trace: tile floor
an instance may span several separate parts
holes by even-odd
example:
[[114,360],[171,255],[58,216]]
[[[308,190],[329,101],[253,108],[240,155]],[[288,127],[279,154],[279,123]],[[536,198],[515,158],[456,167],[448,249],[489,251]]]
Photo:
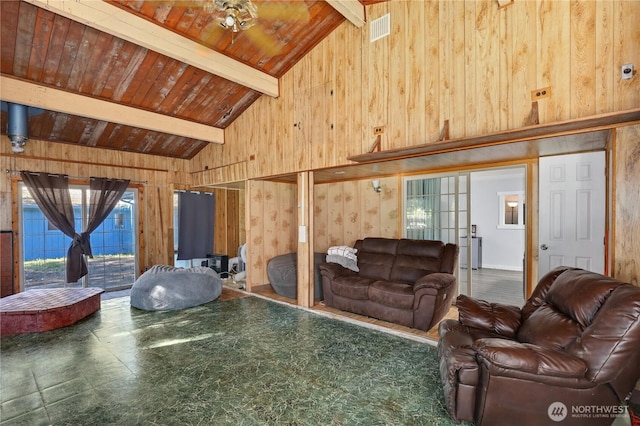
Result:
[[182,311],[148,312],[131,308],[127,297],[105,300],[100,311],[73,326],[44,333],[8,337],[2,339],[0,375],[1,400],[0,421],[1,425],[195,424],[228,425],[400,424],[408,423],[454,425],[444,409],[439,390],[439,376],[433,348],[429,345],[370,330],[342,321],[335,321],[297,309],[292,309],[226,288],[218,301]]
[[[279,416],[284,416],[289,408],[285,407],[269,414],[274,421],[259,422],[260,413],[254,413],[254,417],[244,418],[225,410],[228,419],[211,423],[212,414],[204,404],[214,404],[207,395],[216,382],[196,387],[196,402],[180,400],[176,395],[185,391],[182,386],[195,386],[180,381],[191,381],[211,372],[215,365],[210,346],[202,355],[182,353],[179,348],[195,338],[184,338],[185,331],[189,331],[191,319],[170,314],[166,321],[162,319],[163,314],[157,315],[140,313],[132,315],[126,290],[117,297],[107,297],[101,311],[93,318],[73,326],[74,334],[61,330],[11,340],[10,346],[1,347],[0,393],[1,397],[0,424],[5,425],[71,424],[75,425],[114,424],[171,424],[164,421],[169,418],[182,424],[278,424]],[[343,315],[341,319],[406,337],[411,334],[412,330],[357,316]],[[171,348],[170,353],[177,358],[170,363],[182,373],[177,376],[170,371],[160,352],[149,351],[155,348]],[[250,297],[247,293],[225,287],[219,300],[224,301]],[[432,329],[428,333],[414,331],[412,339],[424,342],[438,338]],[[213,337],[211,327],[197,329],[195,340],[200,339],[204,342]],[[340,314],[319,304],[312,310],[335,319]],[[259,296],[286,304],[293,302],[264,290]],[[203,370],[191,371],[194,357],[205,355],[204,359],[195,363],[208,366]],[[279,318],[278,314],[273,311],[257,321],[264,324],[267,318]],[[242,358],[226,357],[233,364],[243,364]],[[623,419],[615,421],[615,426],[631,424]],[[227,322],[223,328],[239,326],[231,322]],[[217,321],[235,321],[231,318],[220,317]],[[266,375],[255,368],[250,374]],[[438,424],[450,424],[446,417]],[[235,335],[230,342],[238,341],[240,335]],[[226,401],[231,406],[236,407],[236,401]],[[259,341],[268,328],[260,333]],[[170,327],[173,334],[165,334]],[[139,394],[147,395],[141,400]],[[344,424],[337,420],[334,424]]]

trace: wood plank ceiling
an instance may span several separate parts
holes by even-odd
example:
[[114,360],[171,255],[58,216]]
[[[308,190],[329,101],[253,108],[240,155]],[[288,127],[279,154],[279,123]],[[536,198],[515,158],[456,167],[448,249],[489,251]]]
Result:
[[[47,10],[46,5],[39,7],[30,2],[2,0],[0,4],[1,28],[1,69],[4,93],[9,85],[19,93],[23,83],[36,84],[38,88],[62,94],[72,94],[159,114],[219,129],[225,129],[263,94],[258,90],[216,75],[188,63]],[[203,55],[211,49],[276,79],[282,76],[315,46],[346,19],[325,0],[284,1],[252,0],[258,6],[259,22],[252,28],[235,34],[220,27],[213,14],[203,8],[203,0],[177,1],[108,0],[100,4],[130,14],[168,30],[195,43],[194,56]],[[210,142],[201,139],[154,130],[70,113],[60,108],[29,117],[29,138],[186,159],[190,159]],[[6,135],[7,113],[2,111],[0,125]]]

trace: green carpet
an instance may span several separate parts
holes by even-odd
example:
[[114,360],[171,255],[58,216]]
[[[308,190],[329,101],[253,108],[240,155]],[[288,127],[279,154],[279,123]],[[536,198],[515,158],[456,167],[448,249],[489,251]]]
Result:
[[170,312],[145,312],[130,307],[128,297],[103,302],[101,311],[73,326],[45,333],[6,337],[1,339],[0,364],[2,409],[0,413],[2,424],[128,425],[132,424],[203,425],[455,425],[445,410],[434,347],[254,297],[215,302],[187,310]]

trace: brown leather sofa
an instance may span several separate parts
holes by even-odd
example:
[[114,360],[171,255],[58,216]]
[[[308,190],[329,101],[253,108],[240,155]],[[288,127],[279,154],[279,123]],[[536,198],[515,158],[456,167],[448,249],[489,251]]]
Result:
[[346,268],[336,263],[321,263],[319,267],[322,275],[324,299],[326,306],[375,318],[426,331],[435,326],[448,311],[457,290],[456,278],[453,274],[455,269],[458,256],[458,246],[437,241],[376,238],[366,238],[356,242],[358,272]]
[[458,421],[472,421],[479,425],[589,425],[610,424],[619,416],[625,416],[619,405],[629,398],[640,375],[640,288],[596,273],[574,268],[559,267],[544,276],[523,308],[478,300],[460,295],[457,300],[459,320],[445,320],[440,323],[438,353],[446,403],[451,416]]

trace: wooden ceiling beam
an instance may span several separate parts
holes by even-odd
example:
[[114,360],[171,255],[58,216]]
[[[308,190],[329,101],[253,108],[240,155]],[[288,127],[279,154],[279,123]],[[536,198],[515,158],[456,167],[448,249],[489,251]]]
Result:
[[327,0],[325,1],[341,14],[355,26],[359,28],[363,27],[366,22],[365,17],[365,7],[360,1],[356,0]]
[[73,93],[9,77],[5,75],[0,75],[0,89],[3,101],[22,104],[43,109],[141,128],[220,144],[224,143],[224,130],[219,128],[206,125],[123,105]]
[[162,54],[200,69],[270,96],[275,97],[279,96],[279,86],[278,79],[272,76],[215,51],[144,19],[111,4],[101,1],[35,0],[24,0],[34,5],[127,41]]

